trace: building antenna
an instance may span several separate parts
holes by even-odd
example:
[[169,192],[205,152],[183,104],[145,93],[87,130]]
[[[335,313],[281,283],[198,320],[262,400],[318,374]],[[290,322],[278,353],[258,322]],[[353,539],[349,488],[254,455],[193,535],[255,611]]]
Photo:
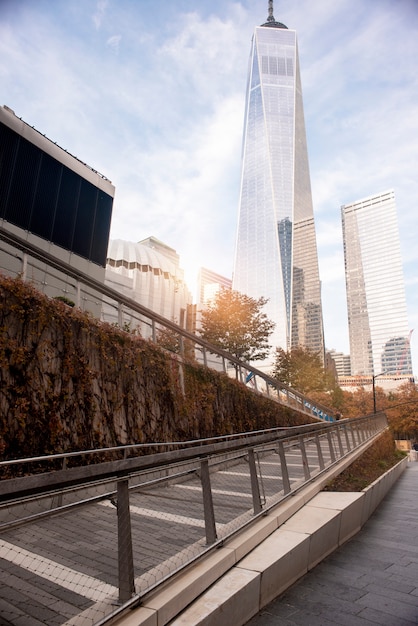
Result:
[[261,25],[264,27],[268,27],[279,28],[288,29],[285,25],[281,23],[276,21],[273,14],[273,0],[269,0],[268,7],[268,15],[267,22]]
[[275,22],[275,19],[273,15],[273,0],[269,0],[268,13],[267,23],[268,22]]

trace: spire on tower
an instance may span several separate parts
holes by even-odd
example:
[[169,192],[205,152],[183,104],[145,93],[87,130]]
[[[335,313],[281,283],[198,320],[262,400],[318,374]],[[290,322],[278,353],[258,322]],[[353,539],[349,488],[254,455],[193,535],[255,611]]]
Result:
[[269,0],[268,7],[268,15],[267,22],[263,24],[261,25],[265,27],[267,26],[269,27],[280,28],[288,28],[283,24],[281,23],[276,21],[273,14],[273,0]]
[[273,15],[273,0],[269,0],[268,15],[267,22],[275,22],[275,19]]

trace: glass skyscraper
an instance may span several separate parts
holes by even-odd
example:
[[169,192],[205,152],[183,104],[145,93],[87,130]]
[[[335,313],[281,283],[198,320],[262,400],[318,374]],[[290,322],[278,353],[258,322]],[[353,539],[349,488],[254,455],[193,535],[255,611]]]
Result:
[[275,330],[270,339],[273,349],[280,347],[286,350],[299,346],[310,348],[324,357],[323,323],[316,239],[314,222],[296,32],[273,18],[273,4],[270,0],[268,21],[255,29],[250,54],[243,139],[240,202],[232,288],[253,298],[265,297],[269,301],[263,310],[276,325]]
[[412,367],[405,292],[394,191],[390,190],[341,207],[344,250],[351,365],[351,374],[356,375],[377,375],[383,373],[405,375],[412,375]]

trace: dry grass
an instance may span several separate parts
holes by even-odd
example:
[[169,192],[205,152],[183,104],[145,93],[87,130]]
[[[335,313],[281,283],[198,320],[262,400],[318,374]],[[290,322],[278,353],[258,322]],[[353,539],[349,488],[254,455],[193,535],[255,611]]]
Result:
[[406,453],[396,450],[395,443],[392,435],[388,430],[379,437],[379,439],[345,470],[324,488],[325,491],[340,491],[344,492],[353,491],[360,491],[369,485],[397,463],[404,457]]

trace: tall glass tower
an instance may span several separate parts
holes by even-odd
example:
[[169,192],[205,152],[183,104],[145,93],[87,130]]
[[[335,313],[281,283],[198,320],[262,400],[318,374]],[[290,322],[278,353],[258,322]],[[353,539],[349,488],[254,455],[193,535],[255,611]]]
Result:
[[377,375],[382,373],[412,375],[412,367],[405,292],[394,191],[390,190],[341,207],[344,250],[351,365],[351,375]]
[[233,277],[233,289],[255,298],[264,297],[269,300],[263,312],[277,325],[270,340],[274,349],[279,346],[285,350],[300,346],[312,349],[323,357],[324,346],[322,312],[319,273],[303,107],[296,33],[273,18],[273,2],[270,0],[268,22],[256,28],[253,37],[249,65],[243,138],[241,183],[238,224]]

